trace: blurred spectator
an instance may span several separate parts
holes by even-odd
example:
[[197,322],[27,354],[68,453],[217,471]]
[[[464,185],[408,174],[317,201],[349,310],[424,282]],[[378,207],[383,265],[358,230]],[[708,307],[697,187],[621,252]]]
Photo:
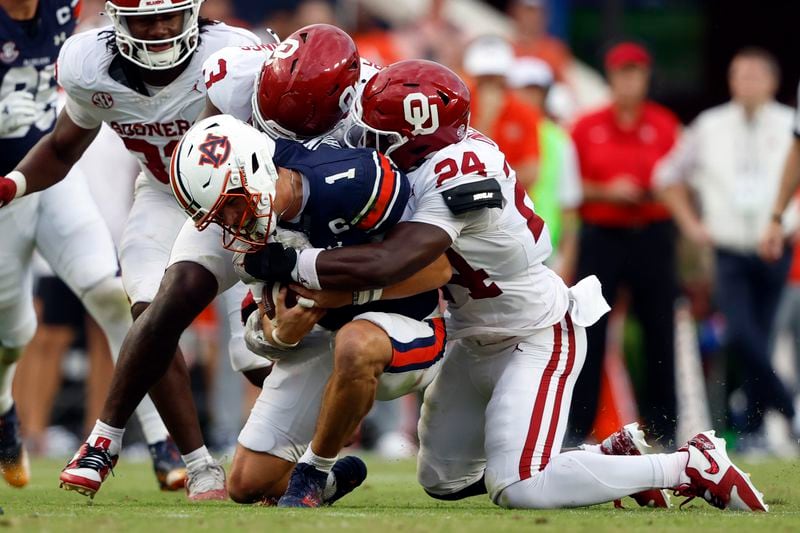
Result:
[[[767,228],[780,183],[781,173],[792,139],[793,109],[774,101],[780,76],[776,60],[764,49],[746,48],[735,55],[728,70],[731,101],[701,113],[684,135],[677,147],[657,168],[656,179],[682,233],[696,244],[713,246],[716,260],[716,302],[726,321],[726,342],[732,354],[741,362],[744,390],[748,400],[745,426],[740,428],[745,434],[753,434],[761,429],[764,411],[772,406],[791,419],[794,415],[793,399],[775,373],[771,363],[770,342],[773,321],[791,261],[791,250],[784,246],[777,261],[770,263],[758,256],[759,238]],[[698,216],[689,198],[687,184],[698,193],[702,214]]]
[[323,0],[303,0],[297,7],[295,14],[295,25],[299,28],[304,27],[308,25],[322,23],[334,25],[337,24],[333,7],[330,1]]
[[513,45],[517,56],[531,56],[540,58],[549,64],[558,80],[563,80],[565,76],[565,70],[571,61],[571,55],[567,46],[557,38],[547,34],[547,0],[510,0],[509,15],[513,18],[514,32]]
[[537,58],[518,58],[514,63],[508,77],[508,82],[520,99],[537,109],[542,115],[537,125],[539,148],[538,178],[527,190],[534,202],[536,212],[547,222],[555,253],[552,265],[566,281],[574,279],[574,269],[577,251],[577,210],[582,198],[576,151],[569,133],[552,119],[546,106],[550,90],[554,82],[553,72],[547,63]]
[[507,85],[506,76],[511,71],[514,60],[513,49],[505,39],[495,36],[485,36],[477,39],[470,44],[465,53],[463,67],[466,74],[471,77],[471,112],[470,125],[488,136],[496,142],[506,157],[507,161],[516,172],[517,180],[527,188],[531,187],[536,180],[539,154],[537,127],[540,117],[539,113],[531,106],[522,101]]
[[396,32],[396,36],[401,52],[408,58],[419,58],[435,61],[445,65],[452,69],[458,69],[461,63],[462,53],[466,42],[466,38],[458,27],[447,19],[444,12],[449,0],[430,0],[430,10]]
[[385,22],[381,20],[360,0],[353,0],[354,22],[353,27],[347,29],[358,48],[360,56],[378,65],[388,65],[409,57],[402,49],[401,45],[394,33],[388,30]]
[[[595,273],[602,283],[604,295],[613,308],[620,286],[626,286],[630,292],[633,313],[641,324],[646,358],[645,386],[638,403],[645,422],[667,447],[674,438],[675,425],[674,332],[674,303],[677,291],[675,256],[675,231],[668,209],[653,198],[653,167],[672,148],[679,130],[678,120],[671,112],[647,99],[651,60],[649,53],[641,46],[631,43],[622,43],[611,49],[604,59],[612,96],[612,104],[580,118],[574,128],[573,137],[578,153],[585,201],[579,210],[583,223],[579,233],[577,279]],[[603,359],[605,355],[608,319],[608,314],[592,328],[588,338],[587,358],[575,389],[571,421],[575,437],[581,439],[590,433],[594,421]]]
[[200,11],[201,16],[214,20],[218,20],[228,24],[243,27],[249,27],[248,23],[236,17],[233,0],[204,0]]

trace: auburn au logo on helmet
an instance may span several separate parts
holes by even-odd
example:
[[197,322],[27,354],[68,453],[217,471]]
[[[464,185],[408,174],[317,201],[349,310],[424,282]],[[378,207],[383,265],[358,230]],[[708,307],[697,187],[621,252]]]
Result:
[[199,162],[200,165],[211,165],[215,168],[218,168],[228,160],[230,153],[230,144],[227,136],[219,136],[209,133],[204,142],[198,146],[201,156]]

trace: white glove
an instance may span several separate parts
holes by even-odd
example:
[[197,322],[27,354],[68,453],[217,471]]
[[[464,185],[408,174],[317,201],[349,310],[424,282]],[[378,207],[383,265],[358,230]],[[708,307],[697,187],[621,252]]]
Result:
[[0,101],[0,135],[5,135],[23,126],[29,126],[37,120],[40,114],[41,108],[34,100],[33,96],[30,92],[24,91],[16,91],[9,94]]
[[244,339],[248,350],[255,354],[273,361],[277,361],[291,352],[274,346],[265,340],[263,330],[260,314],[258,310],[254,310],[249,316],[244,329]]
[[277,242],[283,244],[285,248],[292,248],[298,251],[306,249],[312,248],[311,244],[306,234],[299,231],[290,230],[278,227],[273,235],[270,239],[270,242]]

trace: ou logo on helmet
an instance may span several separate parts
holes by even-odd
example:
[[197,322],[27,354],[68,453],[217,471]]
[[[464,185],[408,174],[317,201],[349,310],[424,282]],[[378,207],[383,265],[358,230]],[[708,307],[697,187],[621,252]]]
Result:
[[266,62],[266,63],[270,64],[277,59],[285,59],[293,55],[299,49],[299,42],[295,39],[291,38],[287,38],[275,47]]
[[[411,131],[415,135],[424,135],[433,133],[439,128],[438,106],[430,103],[428,97],[420,92],[407,94],[403,102],[405,120],[415,128]],[[430,122],[429,126],[425,125]]]

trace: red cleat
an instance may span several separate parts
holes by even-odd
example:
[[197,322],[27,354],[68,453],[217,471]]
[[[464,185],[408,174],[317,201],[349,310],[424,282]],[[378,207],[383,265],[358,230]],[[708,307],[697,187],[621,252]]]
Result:
[[73,490],[85,496],[93,498],[110,472],[112,473],[118,459],[118,455],[111,456],[108,451],[111,441],[102,437],[98,437],[94,446],[85,441],[75,455],[62,471],[60,475],[60,487],[66,490]]
[[[608,455],[645,455],[647,448],[650,448],[644,437],[644,433],[640,428],[638,423],[634,422],[626,425],[621,429],[603,440],[600,446],[603,454]],[[667,490],[651,489],[630,495],[640,506],[645,507],[667,508],[671,507],[669,496]],[[621,500],[615,500],[614,504],[617,509],[622,507]]]
[[724,439],[715,437],[715,431],[707,431],[697,435],[678,451],[688,451],[689,457],[685,472],[691,481],[674,489],[676,495],[689,497],[681,506],[698,497],[705,499],[708,503],[721,509],[731,509],[745,511],[755,511],[768,512],[768,506],[763,499],[763,494],[757,490],[746,474],[733,464],[726,452],[726,443]]

